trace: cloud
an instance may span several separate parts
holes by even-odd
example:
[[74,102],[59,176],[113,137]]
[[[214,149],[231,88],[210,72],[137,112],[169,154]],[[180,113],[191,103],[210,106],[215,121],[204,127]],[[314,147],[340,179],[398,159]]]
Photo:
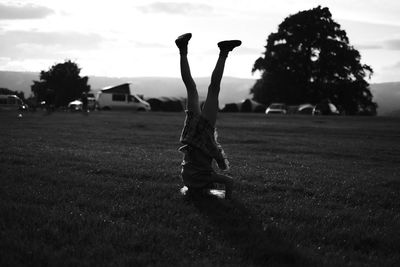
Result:
[[213,13],[213,9],[211,6],[203,4],[182,3],[170,2],[157,2],[144,6],[137,7],[138,9],[145,13],[160,13],[184,15],[209,15]]
[[135,43],[135,47],[140,48],[164,48],[168,47],[167,45],[159,43],[155,43],[141,42],[133,42]]
[[262,53],[265,52],[265,49],[257,48],[245,47],[245,46],[243,47],[239,47],[238,49],[238,53],[240,53],[242,55],[260,55],[260,57]]
[[33,5],[34,4],[16,5],[8,5],[1,3],[0,4],[0,20],[4,20],[27,19],[39,19],[44,18],[54,13],[54,11],[53,10],[43,6]]
[[400,70],[400,61],[396,61],[398,62],[393,62],[389,65],[386,65],[382,67],[384,68],[381,68],[387,71],[390,70]]
[[389,40],[385,41],[385,47],[389,48],[387,49],[396,50],[400,50],[400,39],[391,39],[393,40]]
[[2,38],[3,42],[15,45],[22,44],[38,44],[46,46],[51,46],[58,45],[62,46],[66,48],[92,48],[100,43],[103,39],[100,35],[91,33],[83,34],[85,33],[71,32],[51,32],[29,31],[8,31],[0,35]]
[[394,69],[400,69],[400,61],[398,62],[391,67]]
[[[259,49],[251,47],[242,46],[238,46],[240,47],[235,48],[234,53],[235,55],[240,56],[253,56],[256,58],[255,59],[260,56],[265,52],[265,48],[263,49]],[[205,49],[202,53],[205,55],[213,55],[211,56],[217,55],[215,54],[219,52],[218,47],[214,46],[216,47],[214,47],[210,49]]]
[[400,39],[391,39],[389,40],[384,40],[379,43],[372,43],[360,44],[354,46],[358,49],[371,50],[381,49],[394,50],[400,50]]
[[358,44],[360,45],[355,45],[355,46],[357,49],[368,50],[382,49],[383,47],[382,45],[378,44]]
[[9,32],[0,33],[0,38],[3,42],[0,42],[0,56],[3,56],[11,58],[20,58],[25,57],[38,58],[44,58],[50,54],[61,54],[73,50],[88,50],[97,48],[104,39],[100,35],[94,34],[86,34],[75,32],[50,32],[28,31],[7,31]]

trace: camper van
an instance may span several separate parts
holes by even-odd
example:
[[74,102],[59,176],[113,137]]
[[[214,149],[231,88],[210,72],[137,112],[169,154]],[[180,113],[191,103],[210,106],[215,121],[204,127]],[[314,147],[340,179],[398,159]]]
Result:
[[27,110],[28,108],[28,107],[18,96],[14,95],[0,95],[0,110],[21,110],[19,111]]
[[120,85],[110,87],[106,87],[99,91],[96,96],[96,100],[97,108],[104,110],[127,109],[141,111],[150,111],[150,104],[143,100],[138,96],[130,93],[129,83],[125,83]]

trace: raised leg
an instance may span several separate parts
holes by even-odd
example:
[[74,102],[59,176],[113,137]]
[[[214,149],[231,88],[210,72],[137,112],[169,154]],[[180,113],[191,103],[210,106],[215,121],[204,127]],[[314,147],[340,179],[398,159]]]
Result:
[[188,60],[187,56],[188,50],[187,46],[189,41],[191,37],[191,33],[187,33],[178,37],[175,42],[179,49],[180,53],[180,66],[181,76],[186,88],[187,92],[187,100],[186,109],[196,114],[200,114],[200,109],[199,98],[197,90],[196,85],[192,77]]
[[232,40],[230,41],[225,41],[218,43],[220,50],[219,56],[211,77],[211,82],[209,86],[206,100],[202,111],[201,112],[202,116],[209,121],[212,126],[215,126],[218,111],[219,107],[219,103],[218,99],[220,90],[220,86],[224,70],[226,59],[230,51],[241,44],[241,41],[237,40]]
[[211,77],[211,82],[208,88],[208,91],[205,103],[204,104],[202,112],[202,116],[213,126],[215,126],[218,111],[219,107],[219,100],[218,100],[220,89],[220,84],[221,82],[225,64],[228,53],[223,53],[221,52],[219,56]]

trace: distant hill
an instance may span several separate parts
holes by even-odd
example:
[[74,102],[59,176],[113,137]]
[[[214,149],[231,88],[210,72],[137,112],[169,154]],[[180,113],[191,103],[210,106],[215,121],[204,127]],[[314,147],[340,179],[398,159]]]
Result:
[[[117,78],[111,77],[89,76],[89,83],[94,91],[100,90],[102,88],[111,85],[115,85],[127,82],[131,82],[131,92],[144,95],[146,98],[163,96],[168,97],[182,97],[186,94],[184,85],[181,78],[151,77],[123,77]],[[254,79],[245,79],[229,77],[223,77],[221,94],[220,97],[220,106],[223,107],[225,103],[235,102],[239,102],[244,99],[249,97],[249,91],[255,81]],[[4,87],[12,90],[23,91],[26,97],[32,94],[30,87],[34,81],[39,79],[39,73],[29,72],[22,72],[0,71],[0,87]],[[210,79],[211,78],[195,78],[199,92],[201,98],[205,98]]]
[[20,91],[24,92],[26,98],[27,97],[31,94],[31,91],[30,86],[34,83],[31,81],[40,79],[39,78],[39,73],[33,72],[24,72],[4,71],[0,71],[0,87],[9,89],[15,91]]
[[[164,96],[169,97],[180,97],[185,96],[185,89],[183,83],[180,78],[152,77],[125,77],[117,78],[109,77],[89,76],[89,80],[92,90],[99,90],[105,86],[114,85],[127,82],[131,82],[131,88],[132,92],[143,95],[147,98]],[[378,104],[378,115],[400,116],[400,82],[392,82],[390,83],[383,83],[371,84],[371,90],[375,100]],[[225,103],[238,102],[249,97],[249,91],[256,79],[245,79],[230,77],[223,77],[222,84],[222,88],[220,98],[220,106],[223,107]],[[31,89],[32,81],[39,79],[39,73],[29,72],[22,72],[0,71],[0,87],[4,87],[12,90],[23,91],[27,98],[31,93]],[[195,78],[199,92],[201,98],[205,98],[210,79],[209,77],[202,77],[200,78]]]
[[378,103],[378,115],[400,116],[400,82],[391,82],[388,83],[371,84],[371,90],[374,97],[374,101]]
[[[136,77],[114,78],[91,76],[89,80],[92,90],[96,91],[106,86],[127,82],[131,82],[131,92],[144,95],[146,98],[166,96],[167,97],[183,97],[187,94],[181,78],[153,77]],[[223,77],[220,96],[220,106],[223,107],[226,103],[239,102],[249,97],[249,91],[256,80],[250,79],[245,79],[230,77]],[[201,98],[205,99],[210,79],[210,78],[200,77],[202,78],[194,78]]]

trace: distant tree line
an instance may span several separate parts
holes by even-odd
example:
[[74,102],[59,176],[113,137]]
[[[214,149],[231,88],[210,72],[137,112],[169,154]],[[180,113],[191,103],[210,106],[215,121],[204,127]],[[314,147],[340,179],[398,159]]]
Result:
[[350,115],[361,114],[376,115],[377,104],[372,101],[372,95],[365,77],[370,77],[373,72],[371,67],[360,63],[361,56],[359,52],[349,44],[349,40],[345,32],[338,23],[333,20],[329,9],[319,7],[298,13],[288,17],[280,24],[277,32],[269,35],[264,56],[256,59],[252,72],[261,71],[261,77],[254,85],[250,91],[254,100],[266,104],[273,102],[283,102],[287,104],[316,103],[328,100],[335,104],[345,113]]

